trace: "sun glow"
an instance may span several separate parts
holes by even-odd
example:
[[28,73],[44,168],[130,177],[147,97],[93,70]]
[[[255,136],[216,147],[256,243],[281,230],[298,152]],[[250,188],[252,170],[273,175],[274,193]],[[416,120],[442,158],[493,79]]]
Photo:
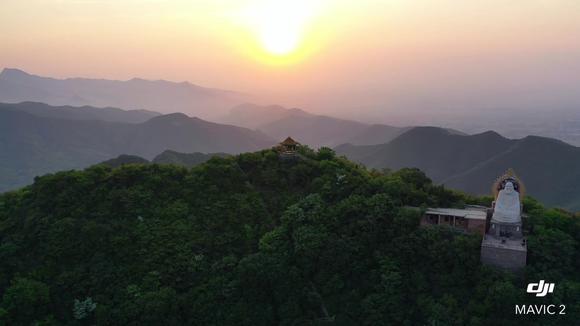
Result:
[[305,46],[305,41],[312,19],[320,7],[320,1],[310,0],[262,0],[257,2],[247,10],[244,16],[247,23],[260,49],[267,55],[275,59],[281,59],[298,56]]

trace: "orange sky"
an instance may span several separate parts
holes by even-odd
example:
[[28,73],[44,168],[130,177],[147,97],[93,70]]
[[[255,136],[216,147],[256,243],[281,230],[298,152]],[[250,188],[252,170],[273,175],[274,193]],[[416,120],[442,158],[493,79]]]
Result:
[[[370,118],[405,108],[421,110],[457,108],[475,109],[507,106],[552,105],[558,99],[580,100],[575,97],[580,80],[580,1],[572,0],[352,0],[292,1],[262,0],[1,0],[0,5],[0,66],[19,68],[36,74],[60,77],[93,77],[113,79],[128,79],[135,77],[180,81],[187,80],[204,86],[231,89],[260,96],[263,101],[301,107],[318,112],[333,112],[345,116],[359,116],[355,109],[363,111],[363,116]],[[286,34],[286,24],[299,31],[296,50],[280,57],[268,53],[262,39]],[[290,16],[274,20],[251,14],[280,4]]]

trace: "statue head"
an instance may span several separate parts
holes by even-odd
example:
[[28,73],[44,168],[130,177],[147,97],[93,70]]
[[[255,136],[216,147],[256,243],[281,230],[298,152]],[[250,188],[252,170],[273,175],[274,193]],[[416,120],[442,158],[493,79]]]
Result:
[[[525,186],[520,179],[516,176],[514,171],[510,168],[505,174],[497,179],[494,183],[492,187],[492,193],[495,198],[497,198],[499,194],[503,189],[505,194],[508,191],[513,194],[515,191],[520,197],[520,199],[523,199],[525,195]],[[511,186],[507,186],[508,183],[511,183]],[[508,190],[513,187],[513,190]]]
[[511,193],[515,191],[514,186],[512,182],[507,182],[505,185],[504,189],[507,193]]

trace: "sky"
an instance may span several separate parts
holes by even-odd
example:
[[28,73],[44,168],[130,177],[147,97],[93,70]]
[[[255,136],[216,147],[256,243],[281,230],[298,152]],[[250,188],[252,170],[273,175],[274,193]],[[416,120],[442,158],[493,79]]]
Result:
[[580,108],[580,1],[574,0],[309,0],[0,0],[0,67],[19,68],[34,74],[57,77],[88,77],[126,80],[135,77],[191,82],[203,86],[227,89],[252,94],[261,103],[273,103],[367,121],[423,115],[439,116],[470,114],[509,110],[542,110]]

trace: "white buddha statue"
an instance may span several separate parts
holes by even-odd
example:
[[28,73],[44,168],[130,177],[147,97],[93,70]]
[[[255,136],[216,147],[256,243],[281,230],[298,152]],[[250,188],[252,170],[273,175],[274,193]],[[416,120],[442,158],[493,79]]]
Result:
[[519,193],[515,191],[514,186],[512,182],[507,182],[504,188],[499,193],[495,203],[494,212],[492,218],[492,222],[505,223],[521,223],[521,211],[520,198]]

